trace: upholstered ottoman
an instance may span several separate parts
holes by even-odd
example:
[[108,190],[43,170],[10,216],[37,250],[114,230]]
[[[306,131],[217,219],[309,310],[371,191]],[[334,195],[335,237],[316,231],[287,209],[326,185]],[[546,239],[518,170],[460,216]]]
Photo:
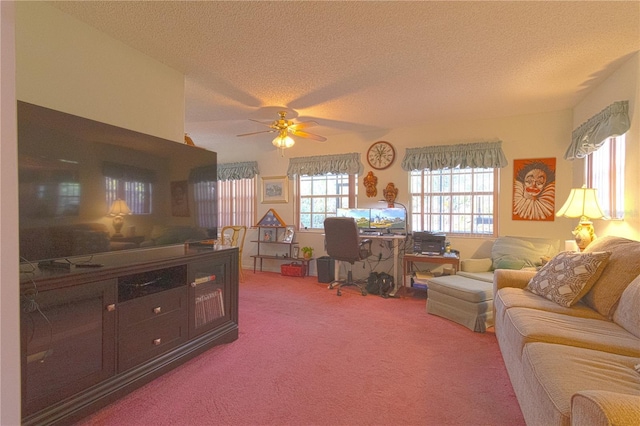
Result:
[[446,318],[462,325],[476,332],[485,332],[487,327],[493,326],[493,283],[457,275],[440,277],[431,278],[427,281],[428,295],[426,309],[428,313]]

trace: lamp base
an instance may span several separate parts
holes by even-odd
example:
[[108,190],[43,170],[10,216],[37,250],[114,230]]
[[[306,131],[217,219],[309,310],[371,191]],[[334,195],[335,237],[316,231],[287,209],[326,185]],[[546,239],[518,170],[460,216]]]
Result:
[[597,238],[591,221],[587,220],[581,220],[577,226],[572,233],[579,248],[581,252],[593,241]]

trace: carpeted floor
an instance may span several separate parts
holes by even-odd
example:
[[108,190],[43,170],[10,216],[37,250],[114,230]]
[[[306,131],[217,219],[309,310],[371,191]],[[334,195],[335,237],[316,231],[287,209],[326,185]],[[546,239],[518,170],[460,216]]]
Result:
[[295,278],[272,273],[245,272],[245,282],[240,284],[239,339],[235,342],[215,348],[161,377],[84,420],[81,425],[419,425],[524,425],[523,419],[505,369],[493,331],[480,335],[450,321],[425,313],[425,291],[403,299],[386,299],[371,295],[364,297],[352,289],[346,289],[339,298],[315,277]]

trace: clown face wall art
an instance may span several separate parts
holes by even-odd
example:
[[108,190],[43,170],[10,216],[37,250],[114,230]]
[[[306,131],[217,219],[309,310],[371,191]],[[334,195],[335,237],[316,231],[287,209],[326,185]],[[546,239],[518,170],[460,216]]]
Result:
[[555,182],[556,158],[539,159],[514,160],[513,208],[512,213],[512,220],[554,221],[555,216]]

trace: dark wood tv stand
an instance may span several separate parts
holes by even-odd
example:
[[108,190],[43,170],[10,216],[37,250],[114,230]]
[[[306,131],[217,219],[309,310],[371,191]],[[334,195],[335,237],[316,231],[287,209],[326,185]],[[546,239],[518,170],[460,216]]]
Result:
[[234,248],[220,250],[187,248],[180,246],[103,256],[93,260],[105,266],[94,268],[73,268],[66,270],[33,270],[31,265],[21,265],[21,319],[22,425],[70,424],[106,405],[212,347],[219,344],[232,342],[238,338],[238,249]]

